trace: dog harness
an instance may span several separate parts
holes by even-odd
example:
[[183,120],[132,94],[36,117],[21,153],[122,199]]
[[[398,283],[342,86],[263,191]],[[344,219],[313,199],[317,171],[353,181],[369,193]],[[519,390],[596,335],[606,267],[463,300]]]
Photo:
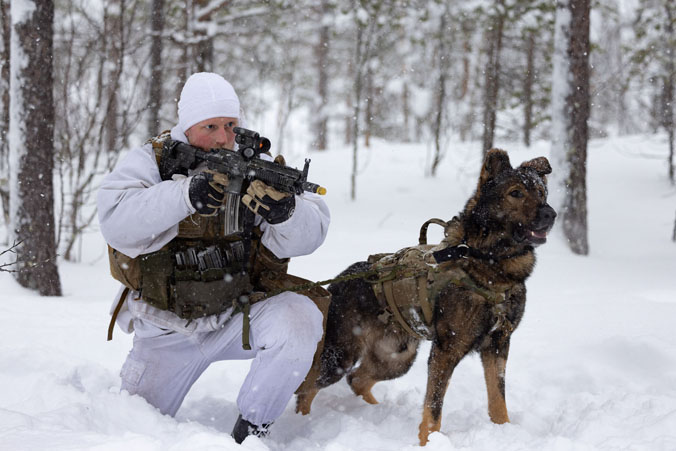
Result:
[[384,311],[378,318],[386,324],[394,320],[401,328],[414,338],[429,340],[433,338],[433,318],[437,296],[449,284],[474,292],[493,305],[493,313],[496,321],[489,333],[500,329],[513,330],[513,326],[507,317],[505,303],[510,290],[497,292],[478,286],[463,269],[459,268],[455,262],[459,259],[473,257],[479,253],[463,243],[453,246],[427,245],[427,231],[429,224],[437,224],[443,226],[448,237],[448,228],[452,226],[453,220],[447,222],[433,217],[421,226],[418,246],[404,248],[392,254],[376,254],[369,257],[368,261],[380,277],[376,280],[365,279],[372,283],[373,290]]

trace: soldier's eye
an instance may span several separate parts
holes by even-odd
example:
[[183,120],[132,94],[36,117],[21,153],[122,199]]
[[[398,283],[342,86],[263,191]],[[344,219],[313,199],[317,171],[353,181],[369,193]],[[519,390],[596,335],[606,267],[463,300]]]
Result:
[[510,192],[509,195],[515,198],[520,198],[524,197],[524,194],[519,190],[514,190]]

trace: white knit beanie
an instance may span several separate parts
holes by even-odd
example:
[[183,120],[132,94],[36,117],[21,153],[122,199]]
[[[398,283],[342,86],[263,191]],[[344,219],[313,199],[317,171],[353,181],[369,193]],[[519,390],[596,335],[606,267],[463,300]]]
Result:
[[207,119],[221,117],[240,118],[240,105],[238,97],[231,84],[218,74],[205,72],[192,74],[183,87],[178,104],[178,111],[179,125],[184,133],[193,125]]

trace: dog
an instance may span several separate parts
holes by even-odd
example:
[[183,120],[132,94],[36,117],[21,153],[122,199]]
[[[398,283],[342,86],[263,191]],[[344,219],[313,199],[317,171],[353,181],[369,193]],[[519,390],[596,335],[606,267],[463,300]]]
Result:
[[[481,356],[488,395],[488,414],[493,422],[501,424],[509,421],[505,398],[505,371],[511,335],[522,319],[526,301],[525,281],[533,271],[535,263],[534,248],[544,243],[554,223],[556,212],[547,203],[546,175],[552,172],[549,162],[543,157],[533,159],[513,168],[505,151],[492,148],[486,155],[479,177],[478,187],[458,216],[448,223],[444,245],[435,255],[443,261],[444,254],[450,262],[440,263],[467,276],[464,284],[448,283],[435,293],[429,338],[432,343],[428,364],[428,377],[419,432],[420,445],[426,445],[430,433],[440,430],[443,401],[454,368],[470,351],[477,351]],[[400,377],[408,371],[414,362],[422,338],[405,332],[397,321],[383,321],[383,314],[387,309],[374,293],[372,282],[366,277],[332,283],[328,289],[332,295],[327,321],[319,375],[312,389],[298,394],[296,411],[308,415],[313,400],[319,390],[337,382],[344,376],[355,394],[372,404],[378,403],[370,391],[375,383]],[[361,261],[351,265],[340,276],[366,274],[373,267],[373,263]],[[492,302],[492,294],[505,301]]]

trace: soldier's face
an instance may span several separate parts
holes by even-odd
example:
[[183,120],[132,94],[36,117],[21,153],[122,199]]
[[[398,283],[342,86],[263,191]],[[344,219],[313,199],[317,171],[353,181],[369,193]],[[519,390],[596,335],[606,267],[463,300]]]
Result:
[[218,117],[202,121],[190,127],[185,133],[188,140],[191,145],[207,150],[214,148],[221,148],[234,149],[235,141],[234,127],[238,126],[238,118]]

